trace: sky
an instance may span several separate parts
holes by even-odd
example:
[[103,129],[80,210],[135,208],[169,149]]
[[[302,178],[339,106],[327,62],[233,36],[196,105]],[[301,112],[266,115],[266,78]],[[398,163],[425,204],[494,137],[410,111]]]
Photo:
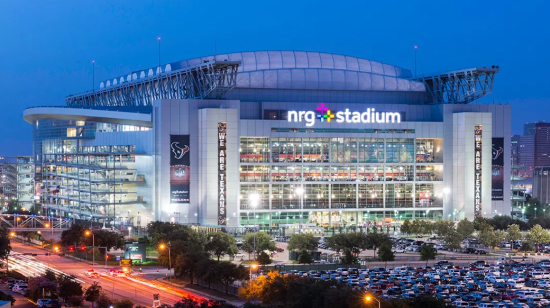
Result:
[[550,30],[547,13],[550,9],[550,1],[419,1],[300,1],[235,1],[173,0],[154,1],[134,0],[24,1],[0,0],[0,155],[32,155],[32,128],[22,117],[24,109],[35,106],[62,106],[66,96],[92,90],[92,59],[95,63],[96,89],[100,81],[123,75],[136,70],[152,67],[158,63],[158,48],[157,37],[161,37],[161,61],[165,63],[218,53],[265,50],[297,50],[336,53],[374,60],[414,70],[414,45],[418,46],[417,74],[424,74],[449,70],[496,65],[500,65],[500,72],[495,78],[493,92],[479,102],[510,104],[512,108],[512,134],[522,134],[524,122],[550,120],[550,80],[547,76],[550,69]]

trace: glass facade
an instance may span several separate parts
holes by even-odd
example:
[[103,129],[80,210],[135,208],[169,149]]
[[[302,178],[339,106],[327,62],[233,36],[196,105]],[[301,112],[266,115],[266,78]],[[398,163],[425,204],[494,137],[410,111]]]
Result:
[[[272,226],[302,222],[320,226],[332,226],[357,225],[369,220],[419,218],[438,219],[442,214],[443,196],[441,183],[443,179],[442,139],[388,138],[360,138],[240,137],[241,164],[240,169],[240,194],[241,224],[256,223],[266,226]],[[247,196],[253,192],[259,194],[261,200],[254,210],[259,210],[254,218],[253,210],[248,203]]]
[[[145,181],[145,176],[138,173],[135,157],[143,153],[137,153],[135,145],[114,145],[92,146],[86,145],[86,141],[95,139],[96,133],[124,131],[146,131],[150,128],[136,126],[66,120],[39,120],[33,124],[33,142],[36,165],[36,183],[42,187],[43,191],[40,198],[37,202],[41,204],[46,214],[67,217],[73,217],[83,219],[85,217],[106,218],[112,221],[122,220],[120,212],[125,212],[145,204],[143,196],[138,193],[138,189]],[[125,216],[130,224],[129,212]]]

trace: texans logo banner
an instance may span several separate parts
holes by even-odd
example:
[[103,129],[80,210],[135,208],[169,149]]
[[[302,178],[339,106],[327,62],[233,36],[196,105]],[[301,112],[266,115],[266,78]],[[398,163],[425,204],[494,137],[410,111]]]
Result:
[[170,202],[173,203],[188,204],[190,199],[189,193],[190,187],[190,140],[189,135],[170,135]]

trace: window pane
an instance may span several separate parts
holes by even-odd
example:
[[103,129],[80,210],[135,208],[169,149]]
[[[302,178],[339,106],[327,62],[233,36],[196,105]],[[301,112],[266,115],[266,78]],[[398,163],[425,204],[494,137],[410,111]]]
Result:
[[416,181],[442,181],[443,179],[443,166],[441,165],[417,165],[416,168]]
[[357,138],[331,138],[331,162],[347,163],[350,162],[357,162]]
[[384,163],[384,139],[378,138],[360,138],[358,142],[358,161],[361,163]]
[[443,139],[416,139],[416,161],[419,162],[439,162],[437,163],[443,162]]
[[393,163],[406,163],[413,162],[414,152],[414,139],[410,138],[387,138],[386,141],[386,156],[387,154],[386,162]]
[[358,166],[359,178],[362,181],[383,181],[384,179],[384,167],[380,165],[379,166],[375,165],[369,165],[365,166],[363,165]]
[[272,138],[272,158],[271,162],[301,162],[302,153],[302,149],[301,138]]
[[303,148],[304,162],[328,162],[329,144],[329,138],[303,138]]
[[268,162],[269,144],[269,138],[265,137],[240,137],[240,146],[239,150],[240,154],[240,161],[243,162],[257,163],[260,162]]
[[331,184],[331,208],[335,209],[344,208],[356,208],[356,184]]
[[359,193],[358,191],[359,205],[360,208],[383,208],[383,184],[358,184]]

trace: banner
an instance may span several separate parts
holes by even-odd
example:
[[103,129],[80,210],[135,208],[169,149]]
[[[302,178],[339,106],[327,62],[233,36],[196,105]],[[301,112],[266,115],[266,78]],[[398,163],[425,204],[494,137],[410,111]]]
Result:
[[503,173],[504,159],[504,138],[492,138],[492,201],[503,201],[504,177]]
[[226,151],[226,122],[219,122],[218,125],[218,225],[226,225],[226,199],[227,195],[226,182],[226,169],[227,165],[226,156],[227,152]]
[[474,211],[475,217],[482,217],[482,154],[482,125],[476,125],[474,132],[474,138],[475,142],[474,147],[474,176],[475,174],[474,183]]
[[189,193],[190,185],[190,158],[189,135],[170,135],[170,149],[171,153],[170,160],[170,203],[180,203],[188,204],[190,199]]

